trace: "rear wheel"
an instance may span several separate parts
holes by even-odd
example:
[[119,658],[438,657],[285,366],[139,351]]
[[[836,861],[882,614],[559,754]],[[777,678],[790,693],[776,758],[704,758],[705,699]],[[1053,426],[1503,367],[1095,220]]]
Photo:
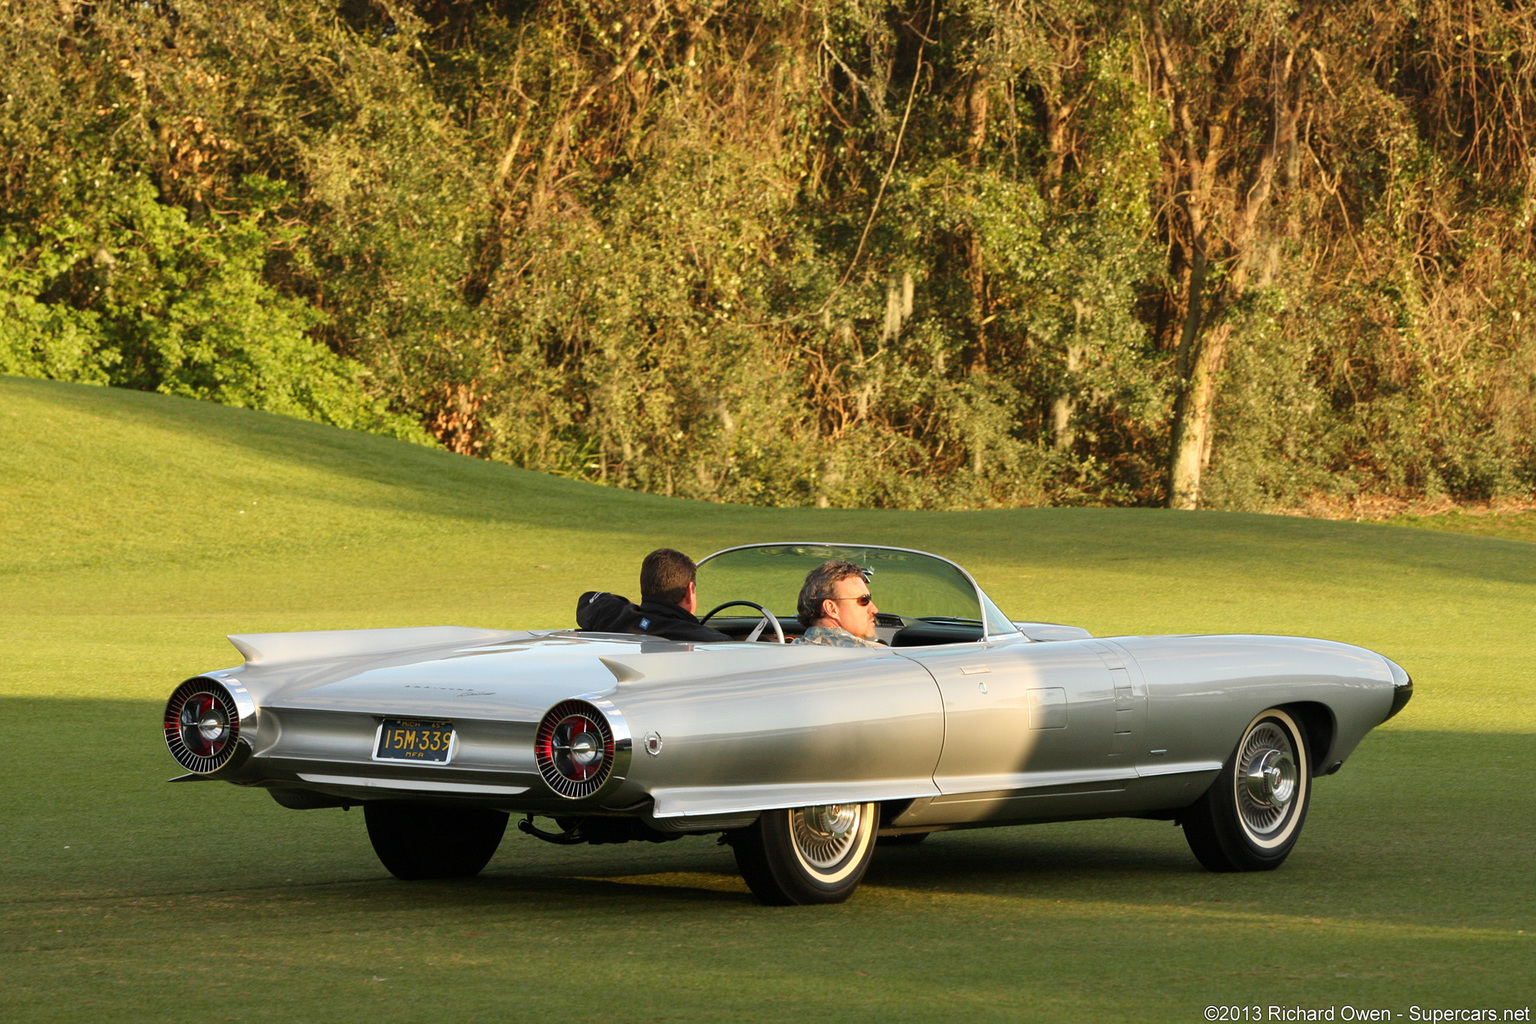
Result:
[[466,878],[476,876],[487,864],[499,845],[508,821],[507,813],[490,809],[397,801],[372,801],[364,804],[364,816],[370,840],[381,862],[395,876],[404,880]]
[[1311,789],[1310,765],[1303,732],[1293,718],[1281,709],[1268,709],[1251,722],[1211,788],[1183,814],[1183,826],[1189,846],[1203,865],[1213,871],[1273,870],[1285,860],[1294,845],[1306,817]]
[[774,905],[837,903],[847,899],[861,881],[873,852],[880,811],[875,803],[845,803],[764,812],[750,828],[732,834],[731,841],[739,869],[752,892],[762,903]]

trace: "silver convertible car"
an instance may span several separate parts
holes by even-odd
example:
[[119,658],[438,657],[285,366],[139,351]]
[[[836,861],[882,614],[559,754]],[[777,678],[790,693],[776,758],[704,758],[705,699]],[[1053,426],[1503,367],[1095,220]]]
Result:
[[[722,832],[752,893],[769,904],[837,902],[858,886],[878,842],[911,842],[937,830],[1119,816],[1177,820],[1199,862],[1214,871],[1270,870],[1286,859],[1303,827],[1315,778],[1335,772],[1369,730],[1401,711],[1413,692],[1408,674],[1390,659],[1358,647],[1325,640],[1255,635],[1094,637],[1082,628],[1008,620],[962,567],[934,555],[891,547],[783,542],[730,548],[700,562],[697,586],[708,622],[735,639],[700,644],[576,631],[505,631],[443,627],[230,636],[246,662],[186,680],[172,693],[164,717],[165,740],[188,780],[218,780],[264,789],[282,806],[300,809],[362,806],[371,842],[387,870],[404,879],[475,876],[493,856],[512,813],[524,832],[557,844],[656,841]],[[803,626],[792,616],[806,571],[832,558],[862,566],[878,601],[881,648],[852,648],[790,643]]]

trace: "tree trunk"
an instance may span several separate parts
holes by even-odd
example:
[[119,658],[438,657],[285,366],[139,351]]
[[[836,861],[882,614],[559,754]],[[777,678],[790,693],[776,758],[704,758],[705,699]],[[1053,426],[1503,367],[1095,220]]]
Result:
[[1176,509],[1194,509],[1199,507],[1202,480],[1209,458],[1210,438],[1217,387],[1217,376],[1221,370],[1231,329],[1231,324],[1221,324],[1212,330],[1197,351],[1189,374],[1176,402],[1171,443],[1169,496],[1168,507]]
[[[1293,21],[1291,38],[1249,36],[1224,54],[1221,65],[1203,66],[1189,42],[1171,32],[1154,3],[1150,20],[1162,91],[1168,99],[1175,126],[1170,144],[1170,195],[1182,218],[1182,232],[1175,228],[1186,261],[1183,312],[1176,361],[1179,389],[1171,425],[1168,470],[1168,507],[1192,510],[1200,506],[1202,481],[1209,462],[1219,378],[1234,325],[1223,316],[1246,292],[1250,257],[1262,247],[1260,221],[1285,160],[1293,153],[1305,101],[1298,63],[1305,61],[1306,27]],[[1265,110],[1264,143],[1253,162],[1243,162],[1240,141],[1254,126],[1243,123],[1252,110]],[[1209,285],[1213,262],[1227,271],[1217,284]],[[1267,52],[1268,59],[1260,64],[1253,56]]]

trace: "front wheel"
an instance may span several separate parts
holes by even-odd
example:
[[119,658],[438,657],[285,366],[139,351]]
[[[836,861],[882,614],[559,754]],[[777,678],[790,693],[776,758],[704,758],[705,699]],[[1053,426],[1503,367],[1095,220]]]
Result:
[[508,822],[508,814],[494,809],[398,801],[371,801],[364,804],[364,816],[370,840],[381,862],[396,877],[407,881],[474,877],[486,866],[499,845]]
[[845,803],[764,812],[752,826],[730,836],[738,868],[754,895],[765,904],[776,905],[837,903],[847,899],[861,881],[873,852],[880,811],[875,803]]
[[1211,788],[1185,812],[1182,821],[1189,847],[1207,869],[1218,872],[1272,870],[1284,861],[1294,845],[1306,817],[1311,791],[1310,765],[1303,732],[1293,718],[1281,709],[1268,709],[1251,722]]

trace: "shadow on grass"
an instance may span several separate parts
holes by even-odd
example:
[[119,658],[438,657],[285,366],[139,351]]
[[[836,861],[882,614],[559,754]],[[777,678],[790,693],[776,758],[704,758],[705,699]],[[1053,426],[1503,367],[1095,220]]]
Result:
[[[1133,837],[1113,833],[1114,824],[1105,824],[1104,839],[1109,845],[1070,841],[1041,840],[1034,836],[1059,826],[1019,826],[983,834],[974,831],[941,833],[918,846],[878,847],[865,882],[918,888],[941,887],[950,890],[987,889],[1028,876],[1032,885],[1053,887],[1107,874],[1122,876],[1189,875],[1205,871],[1184,846],[1180,833],[1170,828],[1168,845],[1147,845],[1145,830]],[[1082,836],[1083,826],[1077,826],[1077,835]]]
[[411,883],[380,882],[378,893],[394,899],[396,893],[409,893],[403,899],[416,906],[430,906],[445,899],[458,900],[470,895],[477,906],[519,907],[534,903],[586,905],[595,900],[614,908],[624,904],[673,902],[732,905],[755,904],[755,900],[734,872],[673,871],[608,877],[579,876],[571,877],[509,873],[488,874],[465,882]]
[[[511,830],[483,876],[464,883],[402,883],[386,876],[373,853],[359,812],[286,810],[259,792],[217,783],[166,783],[178,771],[158,739],[159,706],[140,701],[0,699],[0,814],[0,852],[10,901],[39,908],[82,901],[228,898],[347,902],[374,911],[439,902],[548,908],[618,904],[751,905],[732,854],[711,835],[662,844],[556,847]],[[1536,898],[1528,879],[1536,800],[1526,780],[1532,736],[1390,730],[1373,734],[1338,775],[1318,780],[1306,826],[1292,856],[1278,872],[1217,876],[1198,867],[1179,830],[1166,822],[1118,819],[937,833],[919,845],[878,845],[864,886],[936,898],[967,894],[1079,903],[1227,901],[1233,908],[1360,916],[1536,929]]]

